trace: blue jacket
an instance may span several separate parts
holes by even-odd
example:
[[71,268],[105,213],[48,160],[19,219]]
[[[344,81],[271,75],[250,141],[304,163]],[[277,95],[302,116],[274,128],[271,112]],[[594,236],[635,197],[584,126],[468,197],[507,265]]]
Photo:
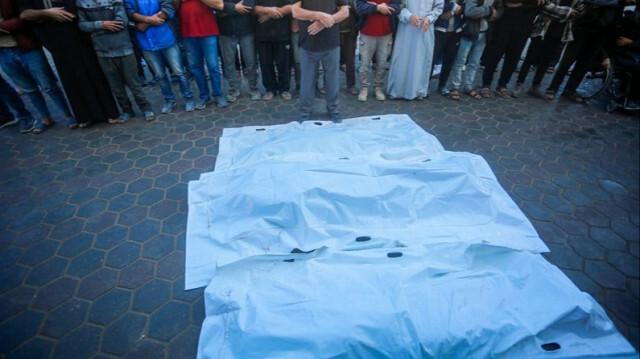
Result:
[[[355,7],[356,13],[360,16],[355,26],[356,30],[361,30],[365,26],[368,15],[371,15],[377,13],[377,6],[373,4],[366,2],[371,0],[356,0]],[[392,0],[387,5],[395,10],[394,15],[391,15],[390,18],[392,28],[395,32],[395,30],[397,23],[397,16],[401,9],[401,0]]]
[[[449,20],[444,20],[439,17],[434,24],[434,28],[436,31],[447,32],[449,24]],[[454,15],[454,32],[460,32],[463,24],[462,11]],[[444,7],[442,13],[450,12],[453,8],[457,1],[453,0],[445,0]],[[457,4],[461,7],[462,5]]]
[[[151,51],[161,50],[175,45],[175,37],[167,20],[164,24],[157,26],[151,26],[144,32],[136,30],[136,36],[139,45],[142,50]],[[137,13],[146,16],[151,16],[157,13],[161,10],[170,18],[174,17],[175,10],[171,0],[125,0],[125,8],[130,21],[134,22],[132,14]]]

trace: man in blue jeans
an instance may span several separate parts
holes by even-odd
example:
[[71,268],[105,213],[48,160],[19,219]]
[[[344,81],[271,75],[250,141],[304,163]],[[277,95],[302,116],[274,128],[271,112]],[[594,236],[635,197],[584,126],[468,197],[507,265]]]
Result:
[[336,24],[349,17],[348,0],[307,0],[303,2],[299,1],[294,4],[292,8],[293,17],[299,21],[299,37],[301,72],[300,111],[301,116],[299,122],[309,120],[315,96],[318,66],[321,62],[324,72],[325,98],[327,111],[334,122],[342,122],[338,100],[339,88],[340,40],[339,28]]
[[[24,103],[13,87],[0,75],[0,129],[15,123],[18,122],[21,133],[27,133],[32,131],[35,127],[36,123],[31,114],[26,108]],[[16,116],[10,111],[9,106],[15,111]]]
[[23,90],[41,116],[41,120],[35,124],[34,133],[39,133],[43,131],[54,123],[42,92],[46,92],[70,122],[73,116],[63,93],[58,84],[58,80],[54,74],[43,52],[42,47],[29,23],[24,22],[19,19],[18,0],[0,0],[0,65],[5,73],[10,77],[13,82]]
[[171,83],[165,71],[167,65],[178,78],[181,91],[185,100],[185,111],[191,112],[196,109],[187,75],[184,69],[181,53],[172,30],[166,20],[174,16],[175,10],[171,0],[125,0],[125,5],[129,19],[136,23],[136,37],[146,59],[160,80],[161,89],[165,102],[161,110],[162,113],[170,113],[176,105],[175,96],[171,87]]

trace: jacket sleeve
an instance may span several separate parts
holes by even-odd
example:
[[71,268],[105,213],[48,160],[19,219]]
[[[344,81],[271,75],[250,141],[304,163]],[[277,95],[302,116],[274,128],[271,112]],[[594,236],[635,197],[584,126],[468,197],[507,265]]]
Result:
[[464,16],[474,19],[480,19],[487,18],[491,13],[491,7],[487,6],[477,6],[477,0],[466,0],[464,8]]
[[173,17],[175,13],[175,9],[173,5],[172,0],[160,0],[160,5],[161,11],[165,13],[169,19]]
[[438,18],[442,13],[444,4],[444,0],[433,0],[433,6],[431,10],[427,13],[426,17],[430,20],[430,24],[433,24]]
[[223,9],[220,11],[228,15],[235,15],[235,3],[230,1],[224,1],[223,4]]
[[377,6],[373,4],[368,3],[366,0],[356,0],[355,7],[356,13],[361,16],[375,14],[377,11]]
[[406,0],[403,0],[401,3],[401,9],[399,13],[399,18],[401,22],[409,22],[410,17],[414,14],[409,11],[406,6]]
[[561,6],[556,4],[551,1],[547,1],[544,6],[542,13],[544,15],[555,19],[564,20],[568,19],[571,13],[572,8],[569,6]]
[[124,0],[124,6],[126,14],[129,20],[129,21],[133,21],[133,15],[134,13],[139,11],[136,6],[133,0]]
[[102,29],[102,21],[91,21],[87,18],[85,9],[82,4],[81,0],[76,1],[78,21],[78,26],[82,32],[92,33]]
[[449,0],[445,2],[444,5],[442,12],[443,13],[451,12],[454,6],[454,1],[450,0]]
[[127,29],[125,28],[128,26],[129,22],[127,14],[125,10],[124,2],[122,1],[118,1],[114,4],[116,8],[115,21],[121,21],[123,24],[123,28]]
[[398,15],[399,14],[401,10],[402,0],[390,0],[392,1],[388,4],[386,4],[395,10],[394,14]]

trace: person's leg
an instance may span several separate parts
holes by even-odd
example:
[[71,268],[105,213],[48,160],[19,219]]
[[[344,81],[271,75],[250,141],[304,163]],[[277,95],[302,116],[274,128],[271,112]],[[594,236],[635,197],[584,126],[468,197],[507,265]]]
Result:
[[298,46],[299,33],[291,33],[291,45],[293,61],[295,69],[295,76],[296,90],[300,89],[301,74],[300,63],[299,44]]
[[[448,36],[447,37],[448,33],[436,30],[434,32],[435,38],[433,54],[431,70],[431,76],[433,76],[433,72],[436,64],[443,55],[443,53]],[[444,61],[442,61],[442,65],[444,65]]]
[[262,78],[262,82],[267,92],[265,95],[265,99],[271,99],[277,91],[276,75],[274,65],[275,58],[273,42],[265,41],[256,41],[255,46],[258,53]]
[[553,78],[547,90],[549,92],[556,93],[564,80],[569,69],[575,61],[580,51],[583,46],[588,46],[588,42],[584,34],[584,32],[579,29],[575,31],[575,37],[573,41],[568,44],[561,58]]
[[300,97],[299,97],[301,121],[308,120],[311,114],[314,98],[315,100],[315,93],[317,77],[317,71],[320,57],[317,53],[308,51],[304,49],[300,48],[301,81],[300,86]]
[[[11,107],[16,113],[15,119],[18,121],[21,133],[27,133],[34,129],[36,123],[31,114],[26,108],[25,104],[12,86],[6,82],[4,78],[0,75],[0,102],[4,103],[2,111],[5,116],[7,115],[7,107]],[[13,119],[13,114],[8,113]]]
[[241,89],[241,84],[238,76],[235,71],[235,58],[237,43],[235,36],[220,35],[218,38],[220,45],[221,53],[223,61],[223,76],[228,81],[229,87],[229,101],[235,101],[237,96],[232,96]]
[[329,113],[333,120],[340,120],[339,93],[339,79],[340,73],[339,69],[340,63],[340,50],[338,46],[336,48],[322,53],[322,63],[324,74],[324,82],[326,90],[325,97],[327,113]]
[[346,79],[347,89],[351,89],[355,88],[355,38],[358,34],[354,28],[353,30],[346,33],[341,33],[341,50],[344,62],[346,66]]
[[170,81],[166,73],[165,68],[165,62],[164,57],[160,51],[148,51],[144,50],[143,53],[149,65],[154,71],[156,75],[160,80],[160,86],[162,94],[166,102],[175,104],[176,99],[172,89]]
[[43,120],[50,120],[51,116],[43,96],[39,89],[36,81],[29,73],[22,61],[20,54],[20,50],[17,48],[5,48],[0,50],[0,65],[5,73],[10,77],[13,82],[23,90],[41,116]]
[[[98,57],[98,62],[109,84],[113,94],[122,111],[120,118],[133,115],[133,108],[125,88],[123,75],[120,71],[119,58]],[[110,122],[115,124],[115,121]]]
[[375,38],[375,55],[374,57],[376,61],[375,68],[374,87],[374,91],[378,100],[385,100],[383,85],[386,74],[386,68],[387,60],[393,47],[393,39],[392,34],[388,34],[388,35]]
[[561,37],[552,37],[548,36],[541,42],[541,46],[540,53],[538,57],[538,63],[534,77],[531,86],[538,89],[544,77],[547,72],[547,69],[551,64],[555,57],[557,50],[561,45]]
[[204,72],[204,65],[203,58],[204,56],[200,42],[202,38],[191,37],[183,39],[184,44],[187,51],[187,56],[190,68],[199,91],[199,98],[202,100],[207,100],[210,98],[210,94],[206,79]]
[[444,89],[446,85],[456,56],[459,43],[460,39],[460,35],[457,33],[447,33],[446,39],[442,54],[442,66],[440,74],[439,81],[438,89],[440,90]]
[[184,69],[181,52],[177,44],[175,44],[168,48],[162,50],[168,65],[172,70],[174,74],[178,76],[180,88],[183,95],[184,99],[188,102],[193,99],[193,93],[192,93],[187,75]]
[[[241,55],[243,62],[248,72],[247,74],[247,78],[249,86],[251,92],[257,93],[258,89],[257,82],[258,76],[257,72],[258,64],[256,56],[255,44],[254,39],[254,34],[250,33],[242,36],[239,41],[240,45]],[[252,95],[252,99],[256,96]]]
[[482,78],[483,84],[483,88],[490,88],[492,83],[495,71],[504,53],[510,37],[510,33],[505,31],[499,31],[497,28],[493,33],[491,41],[486,44],[485,57],[484,55],[485,67]]
[[367,95],[370,84],[370,72],[371,62],[376,51],[377,40],[376,37],[361,34],[360,39],[360,65],[359,72],[360,76],[361,88],[360,92],[361,94],[365,93],[360,100],[362,101],[366,100]]
[[33,50],[21,54],[21,58],[24,66],[26,67],[28,71],[38,84],[41,90],[46,93],[51,98],[58,108],[62,111],[66,118],[71,118],[72,114],[63,92],[59,86],[57,77],[55,76],[43,51],[41,50]]
[[598,54],[605,42],[606,38],[606,34],[597,33],[592,33],[589,37],[589,46],[583,47],[581,52],[578,57],[576,64],[574,67],[565,87],[565,91],[569,93],[573,93],[581,83],[591,64],[596,58]]
[[132,94],[136,103],[142,112],[153,112],[152,107],[143,90],[139,77],[135,76],[137,73],[137,60],[134,54],[131,54],[120,58],[121,65],[120,69],[122,78]]
[[523,63],[520,68],[520,69],[516,83],[523,84],[525,81],[531,66],[536,63],[538,69],[540,67],[539,60],[542,54],[543,50],[543,41],[541,37],[533,37],[527,50],[527,54]]
[[222,85],[222,76],[220,68],[218,53],[218,46],[217,44],[218,40],[216,36],[210,36],[201,39],[203,45],[202,48],[207,68],[211,79],[212,95],[215,97],[219,97],[223,96]]
[[522,52],[526,44],[528,37],[528,33],[512,33],[510,40],[505,50],[505,56],[503,65],[498,82],[498,89],[507,87],[516,68],[520,59]]
[[473,43],[469,51],[468,63],[466,68],[465,75],[465,84],[464,88],[465,92],[470,91],[474,89],[474,82],[477,70],[480,65],[480,63],[486,44],[486,34],[483,33],[479,35],[478,40]]
[[[461,38],[460,42],[453,67],[449,77],[449,86],[451,90],[459,91],[461,86],[462,78],[462,69],[465,65],[467,58],[473,44],[474,43]],[[484,38],[484,33],[479,35]]]
[[289,41],[279,41],[274,43],[275,48],[274,49],[275,58],[274,59],[276,68],[278,73],[277,78],[277,90],[281,95],[286,92],[289,92],[290,86],[290,77],[289,46]]

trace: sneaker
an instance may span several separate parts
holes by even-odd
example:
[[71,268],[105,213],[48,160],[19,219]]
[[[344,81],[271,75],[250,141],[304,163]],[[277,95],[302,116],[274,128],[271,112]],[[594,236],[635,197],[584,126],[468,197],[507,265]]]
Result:
[[154,121],[156,118],[156,116],[154,112],[152,111],[145,111],[144,114],[145,121],[148,122]]
[[229,104],[225,97],[221,96],[215,96],[214,98],[217,103],[217,106],[221,108],[227,107]]
[[210,98],[205,98],[207,99],[201,99],[196,103],[195,108],[196,110],[200,110],[205,109],[210,100]]
[[191,112],[195,110],[195,104],[193,100],[190,99],[186,101],[185,106],[185,111],[187,112]]
[[250,92],[250,99],[253,101],[257,101],[262,99],[262,97],[259,92],[260,91],[254,90]]
[[341,123],[342,121],[342,116],[338,113],[334,113],[330,115],[332,122],[337,123]]
[[362,102],[366,102],[367,101],[368,93],[368,88],[361,88],[360,92],[358,96],[358,101]]
[[31,132],[36,126],[37,122],[33,119],[29,120],[20,122],[19,129],[20,129],[20,133],[25,134]]
[[439,89],[441,96],[449,98],[451,97],[451,91],[449,89],[445,88],[441,89]]
[[229,93],[225,96],[228,102],[233,102],[237,101],[238,97],[240,96],[240,92],[236,89],[231,89],[227,92]]
[[640,110],[640,105],[639,105],[633,100],[628,100],[626,106],[625,105],[624,109],[630,111],[635,111]]
[[172,112],[174,107],[176,106],[176,102],[174,101],[166,101],[164,105],[162,106],[161,111],[164,115],[165,114]]
[[374,90],[376,99],[379,101],[385,101],[386,99],[386,97],[382,89],[383,88],[377,87]]
[[3,121],[0,125],[0,129],[16,124],[18,121],[14,119],[8,118],[6,118],[1,121]]
[[280,94],[281,98],[286,101],[291,100],[292,98],[292,94],[290,92],[286,91],[285,91],[281,93]]
[[266,92],[262,97],[262,98],[264,101],[268,101],[272,99],[273,99],[274,95],[274,93],[269,91],[270,92]]

